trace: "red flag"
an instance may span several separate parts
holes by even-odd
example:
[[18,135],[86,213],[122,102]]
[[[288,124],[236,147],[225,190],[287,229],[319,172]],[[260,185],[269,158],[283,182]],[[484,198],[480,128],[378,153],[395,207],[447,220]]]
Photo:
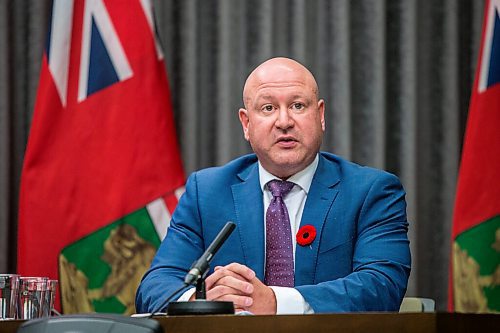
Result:
[[[168,223],[168,212],[172,212],[185,179],[178,149],[168,85],[162,54],[155,31],[151,4],[149,0],[128,1],[106,0],[56,0],[53,4],[52,16],[47,45],[43,58],[37,98],[21,179],[18,249],[18,270],[20,274],[57,278],[58,256],[63,248],[152,202],[167,209],[159,228],[165,230]],[[88,288],[92,289],[91,277],[87,277]],[[75,271],[80,271],[79,265],[75,263]]]
[[463,312],[481,312],[500,311],[500,285],[498,279],[500,267],[500,115],[500,0],[491,0],[486,3],[480,55],[471,100],[458,181],[453,221],[452,239],[453,243],[452,259],[451,264],[449,309]]

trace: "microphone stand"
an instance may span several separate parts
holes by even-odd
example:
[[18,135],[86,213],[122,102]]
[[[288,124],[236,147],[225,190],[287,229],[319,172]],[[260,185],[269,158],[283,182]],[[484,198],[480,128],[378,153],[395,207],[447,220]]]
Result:
[[203,278],[198,279],[196,286],[195,296],[195,300],[196,299],[206,300],[206,292],[205,279]]
[[196,282],[195,301],[184,301],[170,302],[167,307],[167,313],[169,316],[178,315],[203,315],[226,314],[234,314],[235,312],[233,302],[221,301],[207,301],[206,298],[205,275],[199,277]]

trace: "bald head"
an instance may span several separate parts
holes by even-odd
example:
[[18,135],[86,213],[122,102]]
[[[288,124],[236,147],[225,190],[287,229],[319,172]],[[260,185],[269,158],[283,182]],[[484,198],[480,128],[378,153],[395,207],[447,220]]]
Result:
[[245,139],[249,142],[264,169],[279,178],[285,179],[304,169],[313,162],[320,148],[325,127],[324,112],[325,107],[324,101],[318,98],[318,89],[316,81],[310,71],[296,61],[286,58],[273,58],[259,65],[248,77],[244,87],[243,96],[245,107],[239,109],[239,118],[242,126]]
[[248,103],[253,99],[257,90],[262,87],[273,86],[280,87],[278,86],[294,82],[303,85],[305,89],[310,89],[318,100],[319,96],[318,87],[315,78],[309,70],[297,61],[288,58],[278,57],[265,61],[252,71],[246,80],[243,91],[243,101],[246,107],[248,107]]

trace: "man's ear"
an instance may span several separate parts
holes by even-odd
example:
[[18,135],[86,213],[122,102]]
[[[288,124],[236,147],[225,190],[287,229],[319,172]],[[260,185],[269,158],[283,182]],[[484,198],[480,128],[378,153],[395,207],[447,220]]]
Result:
[[322,99],[318,101],[318,109],[320,113],[320,116],[322,128],[323,132],[324,132],[326,127],[325,122],[324,112],[325,110],[325,103],[323,99]]
[[244,137],[248,142],[249,138],[248,129],[249,125],[249,121],[248,112],[246,109],[242,108],[240,108],[239,111],[239,117],[242,127],[244,135]]

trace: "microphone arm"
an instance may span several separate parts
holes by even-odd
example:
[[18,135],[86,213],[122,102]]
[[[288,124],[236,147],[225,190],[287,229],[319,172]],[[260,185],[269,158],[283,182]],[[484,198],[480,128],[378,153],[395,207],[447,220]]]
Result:
[[235,223],[228,221],[226,224],[216,237],[203,254],[198,260],[194,262],[189,272],[185,277],[184,282],[187,285],[193,285],[201,278],[205,275],[209,268],[209,265],[214,256],[222,245],[230,235],[236,227]]

